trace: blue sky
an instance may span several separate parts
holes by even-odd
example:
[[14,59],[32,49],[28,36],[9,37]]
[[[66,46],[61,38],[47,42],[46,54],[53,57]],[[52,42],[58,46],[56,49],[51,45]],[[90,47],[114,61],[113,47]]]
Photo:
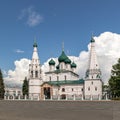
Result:
[[95,36],[99,36],[102,33],[106,31],[112,31],[110,32],[120,33],[120,12],[119,14],[120,8],[120,0],[20,0],[0,0],[0,67],[5,70],[12,69],[14,68],[14,61],[22,58],[26,58],[31,59],[32,55],[34,38],[36,37],[41,64],[43,64],[48,58],[53,57],[57,57],[61,54],[62,44],[63,40],[65,45],[65,50],[68,55],[79,56],[80,51],[87,50],[87,46],[90,40],[92,32]]

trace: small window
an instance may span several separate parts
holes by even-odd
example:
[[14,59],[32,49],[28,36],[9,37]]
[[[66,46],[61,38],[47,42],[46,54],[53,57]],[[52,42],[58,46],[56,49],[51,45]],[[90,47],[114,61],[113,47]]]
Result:
[[95,91],[97,91],[97,87],[95,87]]
[[59,81],[59,76],[57,76],[57,81]]
[[51,81],[51,75],[49,78],[49,81]]
[[38,71],[35,71],[35,76],[37,79],[38,75]]
[[41,75],[42,71],[40,68],[40,73]]
[[93,86],[93,81],[91,83]]
[[83,88],[80,90],[83,91]]
[[88,87],[88,91],[90,91],[90,87]]
[[33,71],[31,71],[31,77],[33,77]]
[[62,92],[65,92],[65,88],[62,88]]
[[72,90],[73,91],[74,91],[73,87]]
[[67,78],[66,74],[64,77],[65,81]]
[[63,64],[61,64],[61,69],[63,69]]

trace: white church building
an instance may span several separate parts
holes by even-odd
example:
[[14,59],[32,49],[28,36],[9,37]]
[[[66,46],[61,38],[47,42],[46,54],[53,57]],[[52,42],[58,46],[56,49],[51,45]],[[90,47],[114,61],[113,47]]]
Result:
[[90,48],[88,68],[87,68],[84,79],[80,78],[78,74],[75,71],[77,67],[77,64],[73,61],[69,60],[71,59],[65,54],[65,52],[63,48],[61,55],[58,58],[58,64],[55,63],[54,59],[51,59],[48,64],[49,64],[49,68],[47,72],[43,73],[45,74],[45,77],[43,77],[43,74],[41,66],[40,61],[38,54],[37,47],[38,47],[36,42],[34,42],[33,48],[33,53],[31,62],[29,65],[29,98],[32,99],[36,99],[43,100],[47,99],[58,100],[62,99],[71,100],[84,100],[82,99],[89,100],[101,100],[102,98],[102,85],[103,83],[101,79],[101,73],[97,59],[97,56],[95,50],[95,41],[93,37],[92,37],[90,43],[91,41],[91,46]]

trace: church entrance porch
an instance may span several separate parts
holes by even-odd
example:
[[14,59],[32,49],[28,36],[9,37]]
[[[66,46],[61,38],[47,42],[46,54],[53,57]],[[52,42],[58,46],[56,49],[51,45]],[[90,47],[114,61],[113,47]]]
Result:
[[44,87],[44,93],[45,99],[51,99],[51,92],[50,87]]
[[45,83],[41,85],[41,99],[43,100],[47,99],[51,99],[51,98],[53,95],[53,90],[52,86],[47,83]]
[[62,94],[61,97],[61,99],[66,99],[66,95],[64,94]]

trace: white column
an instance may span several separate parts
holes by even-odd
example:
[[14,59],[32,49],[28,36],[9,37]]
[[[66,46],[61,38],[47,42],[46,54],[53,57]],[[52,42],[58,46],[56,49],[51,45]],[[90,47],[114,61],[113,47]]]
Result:
[[67,93],[66,96],[66,100],[68,100],[67,97]]
[[13,100],[15,100],[15,96],[13,94],[12,98],[13,96]]
[[51,96],[51,101],[52,99],[52,94]]
[[45,99],[45,94],[44,96],[44,101]]
[[101,96],[99,95],[98,94],[99,100],[101,100]]
[[74,96],[73,100],[76,100],[75,95],[74,93],[74,95],[73,98]]
[[33,100],[33,96],[31,96],[31,100]]
[[38,102],[40,100],[40,96],[38,94]]
[[20,100],[20,95],[18,95],[18,100]]
[[90,95],[90,100],[93,100],[92,95]]
[[27,100],[27,95],[25,95],[25,100]]
[[83,98],[83,94],[82,96],[82,99],[80,100],[85,100]]
[[8,99],[9,101],[10,97],[8,94]]
[[106,92],[106,100],[108,100],[108,97]]
[[4,95],[4,100],[6,100],[6,95]]
[[58,100],[60,100],[60,95],[58,95]]

